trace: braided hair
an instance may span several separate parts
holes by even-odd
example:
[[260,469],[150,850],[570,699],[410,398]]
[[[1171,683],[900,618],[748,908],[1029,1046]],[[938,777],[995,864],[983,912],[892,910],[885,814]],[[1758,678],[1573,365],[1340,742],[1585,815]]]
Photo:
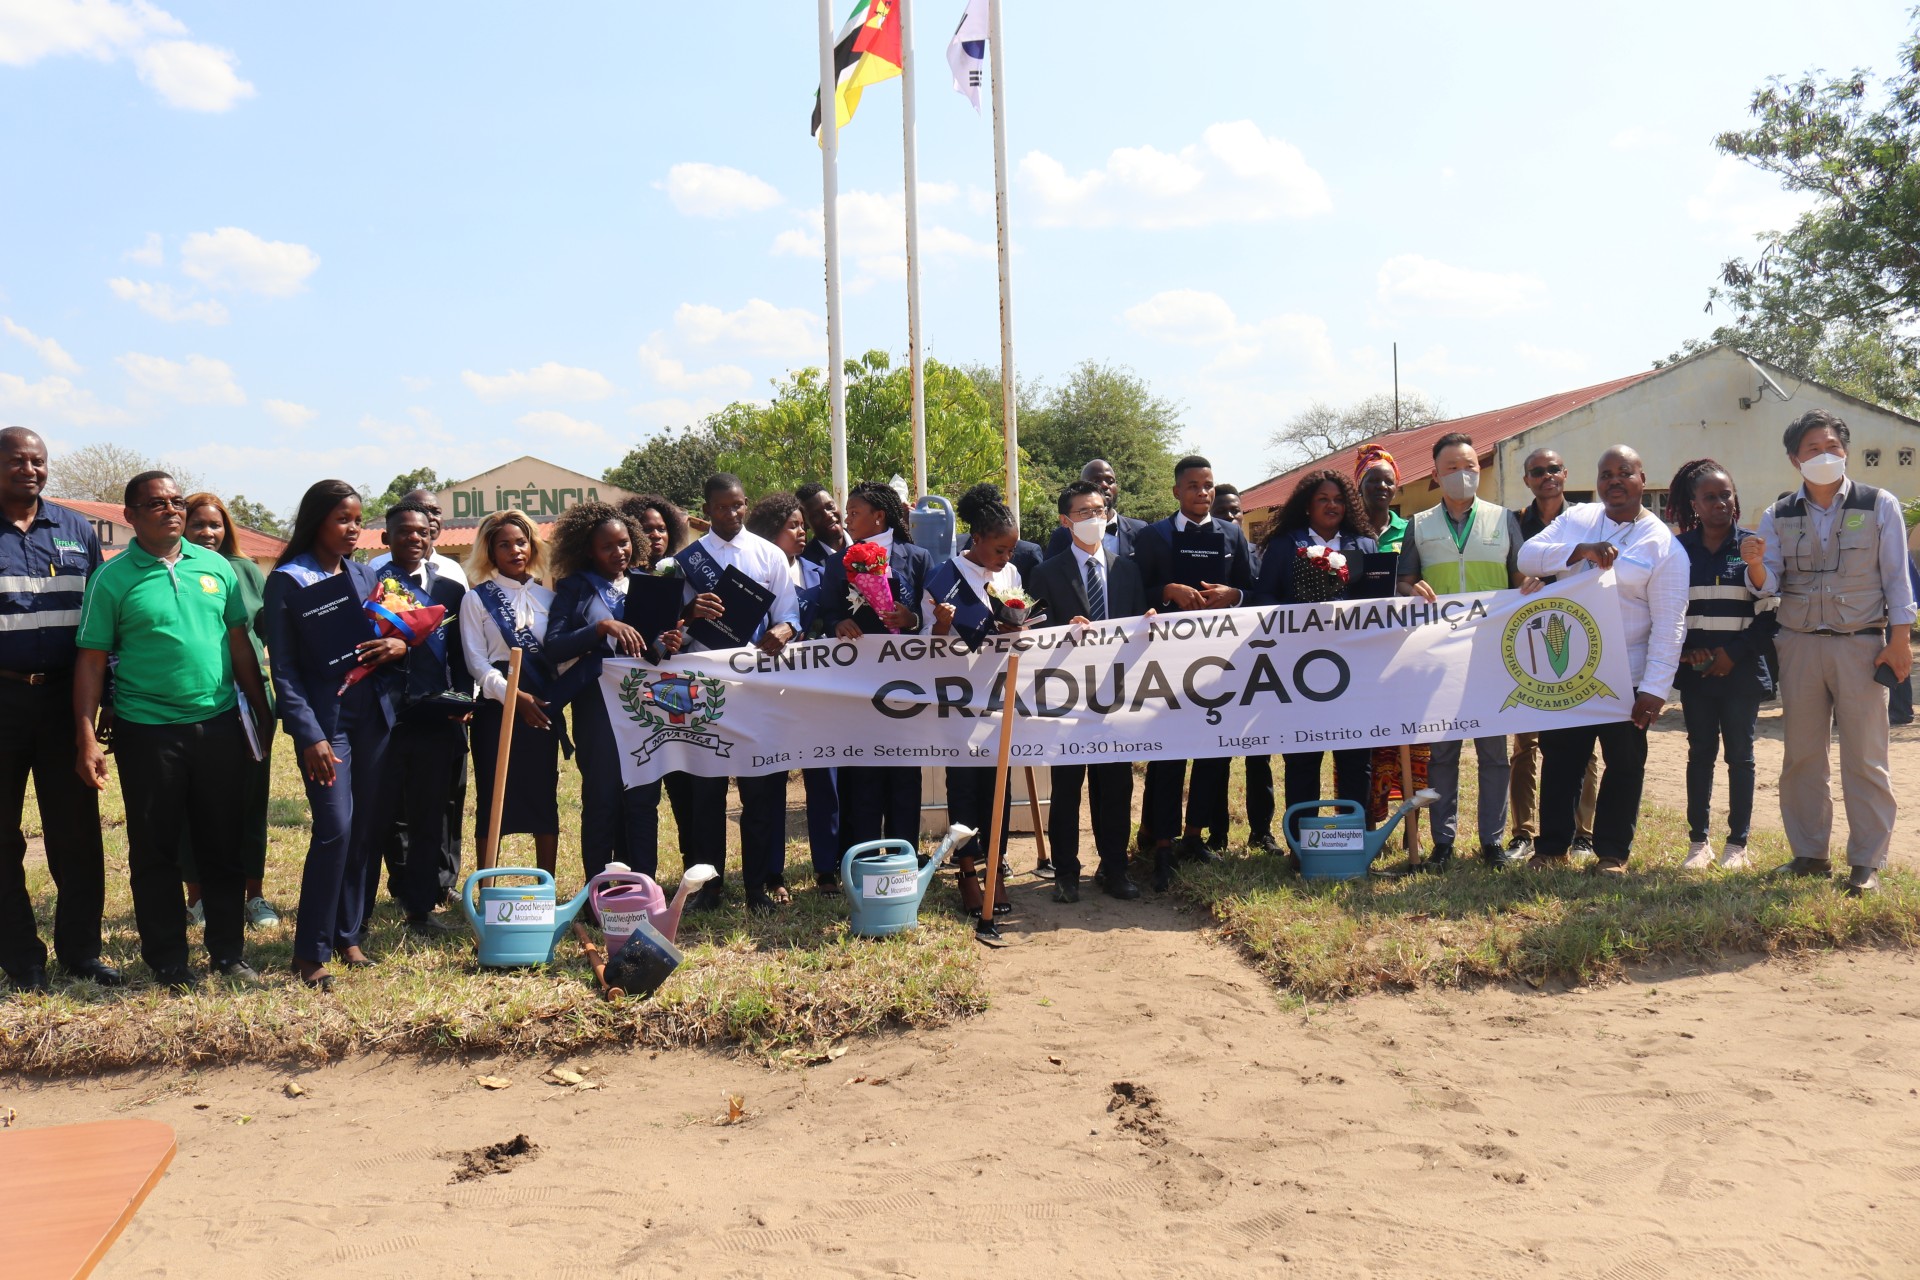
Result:
[[905,504],[896,491],[888,484],[869,481],[854,486],[849,494],[849,500],[857,498],[879,512],[897,542],[912,544],[910,518]]
[[[1732,482],[1731,474],[1723,465],[1710,458],[1702,458],[1685,462],[1670,481],[1667,518],[1677,531],[1685,533],[1698,526],[1700,521],[1694,502],[1694,492],[1700,481],[1711,475],[1724,475]],[[1736,487],[1734,500],[1733,519],[1736,525],[1741,517]]]
[[1012,530],[1017,532],[1019,522],[1005,504],[1002,490],[994,483],[984,482],[968,489],[956,503],[956,512],[966,522],[970,534],[976,537],[997,534]]

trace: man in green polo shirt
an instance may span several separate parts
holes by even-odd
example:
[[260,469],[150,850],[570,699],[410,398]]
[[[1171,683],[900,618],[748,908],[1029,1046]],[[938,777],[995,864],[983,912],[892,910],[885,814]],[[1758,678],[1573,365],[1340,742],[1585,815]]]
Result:
[[245,692],[261,732],[271,732],[261,678],[236,577],[224,557],[182,540],[187,511],[180,489],[164,471],[139,474],[126,485],[124,514],[136,541],[90,577],[82,604],[74,688],[78,773],[87,784],[103,791],[107,783],[106,753],[94,732],[110,653],[115,657],[115,751],[126,810],[130,877],[143,959],[161,985],[184,991],[197,981],[188,961],[187,915],[176,859],[184,836],[192,840],[202,886],[206,945],[214,971],[233,979],[252,982],[258,976],[243,958],[245,877],[241,859],[242,825],[231,787],[251,754],[236,702],[235,684]]

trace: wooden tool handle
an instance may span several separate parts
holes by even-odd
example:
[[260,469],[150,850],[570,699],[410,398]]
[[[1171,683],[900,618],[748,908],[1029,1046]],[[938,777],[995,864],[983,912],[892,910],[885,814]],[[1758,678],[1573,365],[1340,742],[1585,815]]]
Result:
[[479,868],[486,869],[496,865],[501,836],[506,784],[514,724],[517,717],[517,700],[524,652],[516,646],[510,650],[508,680],[504,698],[502,721],[498,738],[498,750],[490,802],[487,838],[480,852]]

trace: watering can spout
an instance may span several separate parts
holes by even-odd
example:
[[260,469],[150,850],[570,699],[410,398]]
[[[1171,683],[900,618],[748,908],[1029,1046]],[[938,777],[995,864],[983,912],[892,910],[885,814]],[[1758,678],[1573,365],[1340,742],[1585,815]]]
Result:
[[686,902],[692,892],[717,877],[719,873],[712,864],[700,863],[686,869],[675,894],[669,905],[654,926],[667,942],[677,942],[677,929]]
[[935,853],[919,873],[918,894],[923,899],[936,874],[955,849],[964,845],[978,833],[975,829],[960,823],[953,823],[949,827]]
[[1441,799],[1439,792],[1430,788],[1422,788],[1407,798],[1375,833],[1382,846],[1389,833],[1398,825],[1409,811],[1429,807]]

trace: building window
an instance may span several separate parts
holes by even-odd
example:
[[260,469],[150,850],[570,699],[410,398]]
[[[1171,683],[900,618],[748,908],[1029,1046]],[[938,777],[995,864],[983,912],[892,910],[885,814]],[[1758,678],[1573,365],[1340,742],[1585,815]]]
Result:
[[1865,466],[1871,468],[1879,467],[1881,458],[1881,450],[1877,448],[1872,448],[1864,451]]
[[1915,450],[1911,447],[1903,447],[1899,450],[1898,459],[1899,465],[1905,467],[1913,465],[1914,455]]

